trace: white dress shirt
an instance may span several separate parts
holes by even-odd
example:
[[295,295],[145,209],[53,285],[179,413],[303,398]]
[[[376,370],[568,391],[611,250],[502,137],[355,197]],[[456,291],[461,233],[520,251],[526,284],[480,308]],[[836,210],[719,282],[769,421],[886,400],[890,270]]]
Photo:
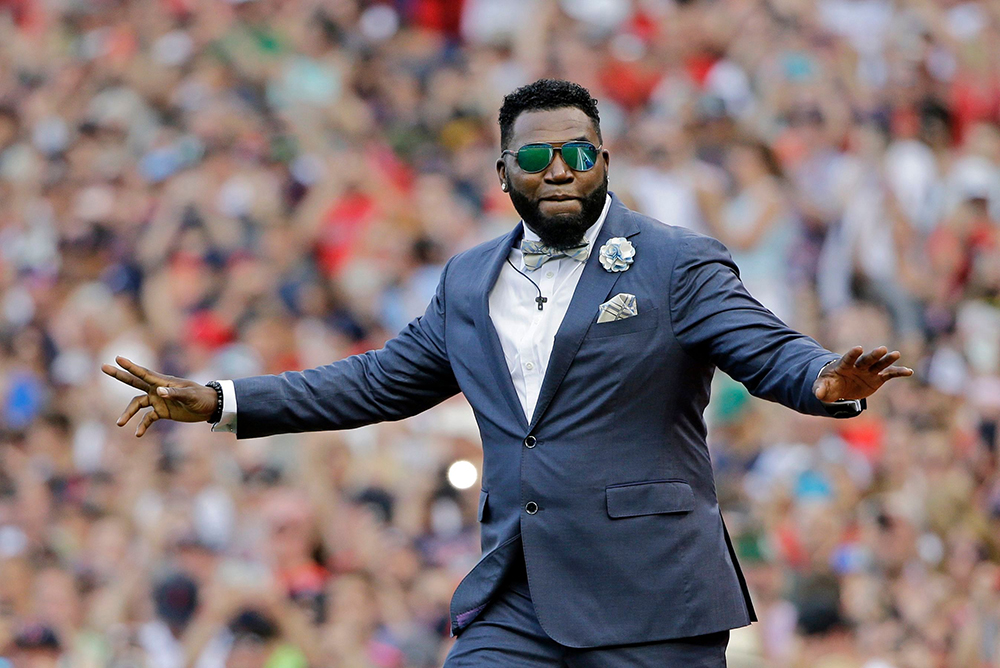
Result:
[[[507,366],[526,418],[530,424],[536,405],[556,334],[563,320],[583,271],[585,263],[566,257],[549,260],[533,272],[526,271],[520,247],[513,247],[489,296],[489,314],[500,340]],[[591,251],[609,210],[611,199],[609,195],[599,219],[584,234],[584,239]],[[538,241],[540,237],[525,226],[524,240]],[[539,289],[547,300],[540,311],[536,300]],[[530,282],[536,282],[538,289]]]
[[[504,262],[489,298],[489,313],[501,343],[508,369],[526,418],[530,422],[548,363],[555,337],[564,317],[583,271],[585,263],[565,257],[550,260],[533,272],[526,271],[523,261],[523,254],[519,247],[512,247],[509,256],[510,263]],[[223,393],[223,411],[221,420],[212,427],[213,431],[236,433],[237,397],[232,380],[219,380]],[[599,218],[583,235],[591,250],[609,211],[611,199],[608,195]],[[528,278],[516,271],[515,267],[536,282],[546,300],[541,311],[536,301],[538,291]],[[538,236],[524,225],[524,239],[538,242]]]
[[237,404],[235,388],[234,384],[232,380],[218,380],[223,392],[223,411],[219,422],[212,426],[212,431],[236,433]]

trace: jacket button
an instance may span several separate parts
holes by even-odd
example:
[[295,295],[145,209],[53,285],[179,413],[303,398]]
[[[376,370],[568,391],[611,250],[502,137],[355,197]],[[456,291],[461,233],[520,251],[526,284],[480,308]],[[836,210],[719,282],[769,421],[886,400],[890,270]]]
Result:
[[524,446],[530,449],[535,447],[537,441],[535,436],[529,434],[524,440]]
[[525,506],[525,511],[530,515],[535,515],[538,511],[538,507],[537,503],[533,501],[528,501]]

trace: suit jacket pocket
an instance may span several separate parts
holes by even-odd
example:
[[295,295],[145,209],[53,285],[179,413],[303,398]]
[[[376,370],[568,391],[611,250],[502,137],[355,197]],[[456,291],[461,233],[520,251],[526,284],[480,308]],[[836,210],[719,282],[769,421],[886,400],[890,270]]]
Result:
[[611,485],[606,488],[607,506],[608,515],[612,518],[621,518],[670,513],[686,513],[694,509],[694,494],[688,483],[682,480],[672,479]]
[[598,338],[632,333],[655,328],[658,323],[658,309],[653,308],[642,313],[624,319],[601,323],[594,323],[587,334],[587,338]]
[[487,490],[481,490],[478,505],[477,519],[479,522],[483,522],[487,504],[488,494]]

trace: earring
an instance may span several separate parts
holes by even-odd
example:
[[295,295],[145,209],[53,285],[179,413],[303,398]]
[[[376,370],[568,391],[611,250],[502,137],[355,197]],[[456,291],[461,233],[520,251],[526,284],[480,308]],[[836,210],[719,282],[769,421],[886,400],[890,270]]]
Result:
[[508,188],[507,184],[505,183],[504,182],[501,186],[501,190],[504,192],[507,192]]

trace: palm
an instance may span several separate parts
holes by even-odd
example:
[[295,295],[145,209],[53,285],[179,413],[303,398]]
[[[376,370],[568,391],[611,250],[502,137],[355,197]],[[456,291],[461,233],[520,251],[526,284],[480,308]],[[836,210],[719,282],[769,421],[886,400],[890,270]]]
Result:
[[893,365],[901,357],[898,351],[888,352],[885,347],[879,347],[864,355],[862,347],[858,346],[848,351],[840,360],[827,366],[816,380],[813,387],[815,396],[822,401],[830,402],[840,400],[862,399],[871,395],[890,379],[911,376],[913,371],[906,367]]
[[108,364],[102,365],[102,371],[108,375],[143,392],[133,398],[117,421],[118,426],[123,426],[141,409],[150,408],[137,427],[136,436],[142,436],[151,424],[160,419],[169,419],[182,422],[198,422],[207,420],[216,408],[216,394],[214,390],[189,380],[157,373],[138,365],[123,357],[117,357],[116,361],[121,368]]

